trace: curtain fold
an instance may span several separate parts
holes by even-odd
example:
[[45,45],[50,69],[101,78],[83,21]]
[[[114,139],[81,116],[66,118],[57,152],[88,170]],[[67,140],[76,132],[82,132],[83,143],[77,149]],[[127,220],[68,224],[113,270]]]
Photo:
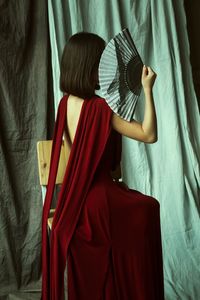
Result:
[[[91,1],[63,1],[57,2],[49,0],[48,5],[49,21],[51,40],[53,76],[54,82],[55,107],[60,99],[59,82],[59,63],[64,45],[70,35],[83,30],[97,33],[107,41],[123,28],[128,27],[145,64],[152,66],[158,75],[154,89],[155,103],[158,121],[158,142],[151,145],[140,143],[127,138],[123,138],[123,157],[122,162],[124,179],[130,187],[154,196],[160,201],[164,262],[166,300],[179,300],[200,299],[199,281],[200,271],[198,267],[200,263],[199,245],[200,246],[199,220],[200,206],[199,208],[200,182],[199,164],[200,158],[200,121],[197,102],[192,79],[190,56],[185,14],[183,1],[162,1],[145,0],[119,1],[115,0],[109,1],[104,0],[100,1],[95,0]],[[136,110],[135,118],[141,120],[144,109],[143,94]]]
[[40,290],[41,256],[41,225],[42,207],[41,190],[39,184],[36,148],[36,141],[47,138],[48,132],[52,126],[53,104],[53,97],[50,86],[51,82],[49,72],[50,68],[49,39],[47,16],[47,5],[45,1],[21,1],[0,1],[0,168],[1,172],[0,187],[0,298],[16,290],[31,288],[33,290]]
[[[200,274],[198,266],[200,261],[199,246],[200,246],[199,219],[200,208],[199,204],[200,184],[199,162],[200,158],[199,148],[200,144],[200,122],[197,101],[192,80],[189,47],[183,1],[158,1],[134,1],[132,8],[132,12],[134,28],[134,34],[141,42],[143,60],[154,68],[158,75],[154,90],[155,102],[158,121],[158,143],[151,145],[146,145],[124,138],[123,143],[123,174],[129,186],[155,196],[160,201],[161,207],[162,239],[163,245],[165,280],[165,292],[167,300],[180,299],[200,299],[200,292],[198,283]],[[140,119],[143,108],[142,100],[135,115]],[[143,3],[146,2],[145,14],[137,15],[144,9]],[[142,37],[140,31],[142,27]]]

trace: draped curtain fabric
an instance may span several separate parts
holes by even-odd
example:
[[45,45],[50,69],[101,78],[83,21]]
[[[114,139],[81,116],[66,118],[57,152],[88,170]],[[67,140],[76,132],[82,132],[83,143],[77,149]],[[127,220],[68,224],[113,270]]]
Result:
[[50,65],[47,8],[46,2],[38,0],[30,1],[12,0],[8,1],[4,0],[0,2],[0,168],[1,172],[0,185],[0,299],[28,299],[28,295],[11,298],[12,291],[23,289],[40,289],[41,261],[41,223],[42,207],[41,190],[39,185],[36,148],[36,141],[47,138],[47,133],[52,129],[46,124],[52,124],[51,115],[53,119],[53,97],[51,93],[49,73]]
[[190,59],[192,67],[193,78],[195,91],[196,93],[198,102],[199,110],[200,112],[200,57],[199,55],[200,51],[199,34],[198,27],[199,29],[200,19],[200,2],[197,0],[192,0],[190,1],[184,0],[185,9],[187,21],[187,25],[188,35],[190,46]]
[[[157,80],[154,91],[158,122],[158,142],[152,146],[124,139],[123,148],[124,152],[123,163],[124,176],[129,185],[146,193],[153,195],[160,201],[165,279],[165,292],[167,300],[180,299],[187,300],[200,298],[200,291],[198,282],[200,277],[200,272],[199,268],[200,258],[199,248],[200,244],[199,221],[200,205],[199,201],[200,191],[200,176],[199,171],[200,151],[200,121],[197,102],[193,86],[190,62],[190,57],[185,14],[183,1],[146,1],[146,6],[143,5],[145,1],[134,1],[132,12],[133,36],[140,38],[144,60],[148,64],[152,65],[158,74]],[[142,101],[138,111],[138,117],[141,119]]]
[[[56,107],[61,96],[59,88],[59,63],[64,45],[70,35],[82,30],[97,33],[107,41],[124,27],[128,27],[145,64],[152,66],[158,74],[154,91],[158,122],[159,139],[156,144],[148,145],[125,138],[123,140],[123,176],[128,185],[143,192],[154,196],[160,201],[164,263],[166,300],[195,300],[200,298],[199,280],[200,274],[199,266],[200,262],[199,248],[200,244],[199,221],[199,191],[200,177],[199,173],[200,147],[200,122],[197,103],[192,79],[189,48],[184,7],[183,1],[176,1],[132,0],[128,1],[106,0],[75,1],[68,0],[58,1],[48,0],[48,6],[54,87],[55,105]],[[142,95],[137,108],[135,117],[139,120],[143,117],[144,103]]]

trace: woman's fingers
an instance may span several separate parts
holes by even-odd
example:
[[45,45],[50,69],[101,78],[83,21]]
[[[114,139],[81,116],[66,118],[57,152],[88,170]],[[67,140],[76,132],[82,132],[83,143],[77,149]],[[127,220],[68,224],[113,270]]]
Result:
[[147,73],[147,75],[156,75],[156,74],[151,67],[147,66],[149,67],[146,67]]
[[142,77],[144,77],[148,75],[148,69],[144,64],[142,72]]
[[156,74],[151,67],[143,65],[145,66],[143,66],[142,75],[142,84],[144,88],[147,87],[148,87],[152,88],[157,75]]

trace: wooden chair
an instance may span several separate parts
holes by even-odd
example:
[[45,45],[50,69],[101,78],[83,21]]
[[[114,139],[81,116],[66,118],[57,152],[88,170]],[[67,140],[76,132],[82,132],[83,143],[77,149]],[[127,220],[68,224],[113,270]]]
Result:
[[[46,190],[46,186],[47,186],[50,167],[50,162],[52,146],[52,140],[47,140],[49,141],[41,141],[37,142],[37,150],[38,162],[39,176],[40,184],[42,189],[43,203],[45,198]],[[68,159],[69,153],[67,152],[67,148],[65,142],[63,141],[61,149],[60,159],[58,169],[56,181],[55,185],[61,185],[63,181],[66,166]],[[54,212],[55,212],[55,209],[51,209],[50,212],[48,220],[48,228],[51,230]]]
[[[50,167],[50,163],[52,144],[52,140],[47,140],[49,141],[39,141],[37,144],[37,150],[38,162],[39,174],[40,184],[42,189],[42,193],[43,201],[44,202],[46,191],[46,186],[47,186]],[[65,141],[63,140],[60,157],[56,181],[55,185],[61,185],[63,181],[65,171],[67,162],[69,157],[69,151],[67,151],[67,147]],[[115,181],[121,181],[121,169],[120,164],[112,173],[111,171],[111,175]],[[55,209],[51,209],[49,214],[48,223],[48,228],[51,230],[54,212],[55,212]],[[124,185],[122,182],[120,183]]]

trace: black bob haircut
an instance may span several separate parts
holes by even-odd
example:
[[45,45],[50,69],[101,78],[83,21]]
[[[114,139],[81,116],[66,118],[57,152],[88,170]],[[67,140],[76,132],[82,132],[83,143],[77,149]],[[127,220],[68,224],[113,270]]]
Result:
[[95,34],[91,33],[83,32],[72,35],[66,44],[64,49],[61,61],[60,88],[63,92],[86,99],[90,99],[95,93],[98,83],[98,68],[101,55],[105,47],[105,42],[102,38]]

